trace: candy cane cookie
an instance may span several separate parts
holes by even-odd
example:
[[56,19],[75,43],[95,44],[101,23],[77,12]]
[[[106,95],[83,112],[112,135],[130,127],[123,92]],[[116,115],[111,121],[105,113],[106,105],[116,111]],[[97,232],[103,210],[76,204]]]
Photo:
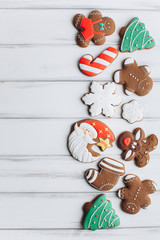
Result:
[[95,76],[99,74],[105,70],[116,58],[118,55],[118,49],[117,49],[113,47],[110,47],[103,51],[95,60],[92,55],[88,54],[83,56],[80,60],[79,63],[79,67],[82,72],[86,75],[91,76]]

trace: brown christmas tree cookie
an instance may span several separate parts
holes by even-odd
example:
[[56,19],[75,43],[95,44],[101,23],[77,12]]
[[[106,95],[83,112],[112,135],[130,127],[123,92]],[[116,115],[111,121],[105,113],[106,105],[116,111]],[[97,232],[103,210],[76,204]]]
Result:
[[74,16],[73,23],[76,29],[79,31],[77,35],[77,44],[81,47],[87,47],[89,44],[91,40],[97,45],[101,45],[105,43],[106,40],[105,37],[111,35],[115,30],[115,25],[114,20],[108,17],[102,17],[102,15],[100,11],[95,10],[91,12],[90,13],[88,18],[87,18],[82,14],[77,14]]
[[98,153],[95,148],[95,150],[93,150],[93,146],[96,145],[100,148],[101,151],[103,151],[107,148],[112,147],[112,143],[114,142],[115,138],[113,133],[110,129],[105,123],[92,119],[84,119],[86,120],[82,120],[75,123],[72,129],[72,131],[68,139],[68,147],[72,156],[76,159],[81,162],[85,162],[87,163],[92,162],[96,160],[100,157],[100,153]]
[[143,167],[147,165],[150,159],[150,157],[149,152],[153,151],[157,146],[158,144],[158,140],[156,136],[156,135],[153,134],[149,135],[146,139],[144,131],[140,128],[136,128],[132,133],[128,131],[121,133],[118,139],[117,144],[120,149],[123,150],[122,157],[125,161],[129,161],[135,159],[136,161],[136,165],[139,167]]
[[122,200],[122,202],[121,206],[123,210],[124,211],[130,214],[135,214],[139,212],[140,208],[144,208],[148,207],[151,203],[151,201],[148,195],[155,192],[156,190],[156,184],[151,180],[147,180],[141,181],[138,176],[131,174],[125,176],[124,181],[126,187],[119,189],[118,194],[119,198],[123,199]]
[[105,158],[99,162],[99,167],[101,170],[99,171],[95,169],[92,168],[87,170],[85,173],[85,177],[88,183],[93,187],[101,191],[107,191],[113,188],[117,183],[119,179],[119,177],[125,174],[125,168],[124,164],[111,158],[107,158],[107,157]]
[[145,66],[138,66],[136,62],[133,58],[128,58],[124,61],[124,65],[123,69],[119,70],[117,70],[114,74],[114,80],[117,84],[124,85],[124,90],[127,95],[131,95],[131,94],[135,93],[140,96],[143,96],[148,94],[151,90],[153,86],[153,82],[149,75],[151,71],[149,67],[150,66],[143,65]]

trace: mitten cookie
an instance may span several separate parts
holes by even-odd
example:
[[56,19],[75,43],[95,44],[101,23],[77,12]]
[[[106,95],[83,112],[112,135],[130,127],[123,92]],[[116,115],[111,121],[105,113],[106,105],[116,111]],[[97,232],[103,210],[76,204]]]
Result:
[[112,147],[112,143],[114,142],[115,138],[113,133],[109,128],[107,125],[102,122],[92,119],[86,119],[84,120],[78,121],[78,122],[74,124],[73,128],[68,140],[68,147],[73,157],[78,160],[82,162],[88,162],[86,163],[92,162],[96,160],[100,157],[99,153],[92,149],[93,146],[96,145],[100,147],[103,152],[107,147]]
[[150,159],[149,152],[153,151],[157,146],[158,144],[158,140],[156,136],[156,135],[153,134],[149,136],[146,139],[144,131],[140,128],[136,128],[133,132],[133,135],[131,132],[127,131],[124,132],[120,134],[120,135],[117,142],[118,146],[122,151],[123,149],[122,157],[125,161],[129,161],[135,159],[136,161],[136,165],[139,167],[143,167],[147,165]]
[[113,47],[110,47],[103,51],[95,60],[92,55],[88,54],[83,56],[80,60],[79,63],[79,67],[80,69],[85,75],[90,76],[95,76],[99,74],[105,70],[117,57],[118,55],[118,49],[117,49]]
[[122,101],[122,97],[115,92],[116,90],[116,85],[114,82],[108,83],[107,83],[103,85],[98,82],[92,82],[90,88],[91,92],[87,94],[85,94],[82,98],[83,102],[87,105],[90,105],[89,111],[91,116],[93,117],[98,116],[102,113],[104,116],[108,117],[112,117],[115,111],[115,106],[119,105]]
[[85,229],[89,229],[93,231],[94,231],[101,228],[104,229],[108,228],[112,228],[116,227],[120,225],[120,221],[119,217],[115,214],[115,210],[112,207],[111,201],[107,200],[105,196],[106,195],[99,195],[96,199],[91,202],[87,202],[84,206],[85,217],[83,225],[84,230]]
[[132,52],[138,49],[149,49],[155,46],[155,42],[153,38],[149,35],[149,33],[145,28],[145,24],[141,22],[140,21],[138,17],[136,17],[127,25],[129,26],[121,28],[120,33],[120,37],[122,38],[121,47],[121,51],[124,52],[128,52],[126,51]]
[[95,169],[90,169],[85,172],[85,177],[88,183],[93,187],[101,191],[107,191],[113,188],[117,183],[119,179],[119,177],[125,174],[125,165],[120,162],[110,158],[105,158],[99,162],[100,172]]
[[76,29],[79,31],[77,35],[77,44],[81,47],[87,47],[89,44],[91,40],[97,45],[101,45],[105,43],[106,40],[105,37],[111,35],[115,30],[115,25],[114,20],[108,17],[102,17],[102,15],[100,11],[95,10],[91,12],[90,13],[88,18],[85,18],[84,14],[79,14],[75,15],[74,20],[73,18],[73,23]]
[[156,184],[151,180],[147,180],[141,181],[138,176],[130,174],[125,176],[124,181],[126,187],[122,188],[118,191],[118,196],[122,199],[122,203],[121,205],[123,210],[128,213],[131,214],[135,214],[139,212],[140,208],[144,208],[148,207],[151,203],[151,201],[148,195],[155,192],[156,190]]
[[136,62],[133,58],[128,58],[124,61],[124,65],[123,69],[119,70],[117,70],[114,74],[114,80],[117,84],[124,85],[125,94],[130,95],[134,93],[135,93],[140,96],[143,96],[149,93],[151,90],[153,86],[153,82],[149,75],[151,71],[149,67],[150,66],[138,66]]

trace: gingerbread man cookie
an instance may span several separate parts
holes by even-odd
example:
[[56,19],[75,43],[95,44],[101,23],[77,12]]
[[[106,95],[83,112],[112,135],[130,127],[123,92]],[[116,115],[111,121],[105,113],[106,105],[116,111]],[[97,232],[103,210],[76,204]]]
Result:
[[112,147],[112,143],[114,142],[115,138],[113,133],[106,124],[97,120],[91,119],[86,119],[78,122],[74,124],[73,128],[68,140],[68,147],[71,153],[74,158],[81,162],[85,162],[87,163],[92,162],[96,160],[100,157],[100,153],[96,152],[96,147],[93,151],[93,146],[96,145],[103,151],[107,148]]
[[156,135],[153,134],[149,135],[146,139],[144,131],[140,128],[136,128],[133,132],[133,135],[131,132],[127,131],[124,132],[120,134],[117,144],[120,149],[123,150],[122,157],[125,161],[129,161],[135,159],[136,161],[136,165],[139,167],[143,167],[147,165],[150,159],[149,152],[153,151],[157,146],[158,144],[158,140],[156,136]]
[[123,69],[119,70],[117,70],[114,74],[114,80],[117,84],[124,85],[125,93],[128,95],[135,93],[140,96],[143,96],[148,94],[151,90],[153,86],[153,82],[149,75],[151,71],[149,67],[150,66],[143,65],[145,66],[138,66],[136,62],[133,58],[128,58],[124,61],[124,65]]
[[85,177],[88,183],[93,187],[101,191],[107,191],[113,188],[117,183],[119,179],[119,177],[125,174],[125,168],[124,164],[120,162],[110,158],[105,157],[107,158],[105,158],[99,162],[100,172],[97,170],[92,168],[86,171],[85,173]]
[[121,51],[124,52],[132,52],[138,49],[142,50],[143,49],[149,49],[155,46],[155,42],[153,38],[149,35],[149,33],[145,28],[145,24],[141,22],[140,21],[138,17],[134,17],[130,22],[127,27],[125,27],[121,28],[120,33],[120,37],[122,38],[121,47]]
[[95,10],[91,12],[90,13],[88,18],[87,18],[82,14],[76,14],[73,20],[73,23],[76,29],[79,31],[77,35],[77,44],[81,47],[87,47],[89,44],[91,40],[97,45],[101,45],[105,43],[106,40],[105,37],[111,35],[115,30],[115,25],[114,20],[108,17],[102,17],[102,15],[100,11]]
[[99,195],[91,202],[89,202],[85,203],[83,210],[84,209],[85,216],[83,226],[84,229],[89,229],[93,231],[98,230],[96,229],[101,229],[114,228],[120,225],[120,220],[118,216],[116,215],[115,211],[112,207],[112,205],[111,201],[107,200],[105,195]]
[[155,192],[156,190],[156,184],[151,180],[147,180],[141,181],[138,176],[131,174],[125,176],[124,181],[126,187],[121,188],[118,192],[118,196],[122,199],[122,204],[121,204],[123,211],[124,211],[130,214],[135,214],[139,212],[140,208],[144,208],[148,207],[151,203],[151,201],[148,195]]

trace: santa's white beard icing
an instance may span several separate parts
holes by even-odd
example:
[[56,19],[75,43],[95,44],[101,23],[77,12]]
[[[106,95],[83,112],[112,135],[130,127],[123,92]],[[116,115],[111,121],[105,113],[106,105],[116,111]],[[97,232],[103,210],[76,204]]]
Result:
[[87,146],[89,144],[94,144],[95,142],[91,139],[89,135],[86,135],[82,129],[77,126],[79,125],[75,124],[74,130],[69,137],[69,141],[68,146],[71,153],[74,158],[82,162],[91,162],[95,161],[98,157],[93,157],[91,153],[88,151]]

